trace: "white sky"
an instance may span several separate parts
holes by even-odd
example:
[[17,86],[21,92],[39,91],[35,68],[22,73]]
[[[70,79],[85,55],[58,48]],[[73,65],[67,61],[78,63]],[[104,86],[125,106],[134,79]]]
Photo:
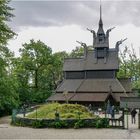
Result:
[[[98,26],[99,14],[99,8],[98,6],[96,12],[92,15],[92,11],[86,8],[83,8],[83,5],[79,6],[84,9],[86,14],[88,12],[92,16],[94,15],[95,19],[94,20],[93,26],[90,26],[93,24],[89,22],[91,21],[93,20],[87,20],[87,25],[86,22],[86,16],[82,19],[83,18],[79,17],[79,21],[81,21],[81,25],[78,21],[78,16],[83,16],[77,14],[77,16],[75,21],[74,16],[72,19],[68,18],[69,15],[62,16],[64,11],[61,9],[62,10],[61,16],[64,18],[61,21],[62,23],[59,22],[61,18],[56,15],[55,14],[54,18],[52,14],[50,19],[49,14],[43,17],[39,12],[35,16],[35,18],[39,19],[39,22],[33,21],[29,22],[30,18],[29,16],[26,16],[26,9],[21,10],[20,8],[20,4],[14,5],[15,13],[14,13],[16,17],[12,20],[16,23],[11,24],[11,27],[15,30],[18,35],[16,38],[10,41],[8,47],[13,51],[14,51],[16,56],[19,56],[18,50],[21,48],[23,43],[28,43],[30,39],[40,40],[47,44],[48,46],[52,48],[53,52],[64,51],[70,52],[73,48],[80,45],[76,43],[76,40],[81,41],[87,44],[87,45],[91,45],[92,43],[92,35],[88,30],[87,32],[86,27],[90,28],[90,27],[95,27],[93,28],[97,31]],[[137,16],[137,7],[135,10],[135,6],[129,8],[133,8],[135,15],[124,15],[125,21],[124,23],[123,18],[123,13],[120,12],[119,15],[116,10],[116,12],[118,16],[117,17],[113,17],[113,15],[109,15],[105,11],[103,15],[104,30],[106,31],[109,27],[113,27],[116,26],[116,27],[110,34],[110,47],[115,47],[115,44],[118,40],[123,39],[127,37],[128,39],[119,47],[123,48],[126,45],[130,47],[132,43],[137,53],[137,55],[140,55],[140,26],[136,24],[136,20],[129,22],[132,16]],[[35,10],[36,6],[31,6],[34,10],[30,10],[28,14],[30,15],[30,13],[36,12]],[[113,23],[116,18],[119,20],[120,17],[120,23]],[[47,25],[48,21],[52,23],[45,26],[41,23],[45,22]],[[114,8],[110,3],[110,9]],[[21,21],[20,16],[20,15],[24,17]],[[59,4],[57,6],[58,9],[61,8]],[[105,8],[103,7],[105,10],[107,6],[108,5],[105,5]],[[76,15],[73,11],[73,16]],[[23,16],[24,12],[25,12],[25,16]],[[65,16],[67,21],[66,23],[65,18]],[[59,23],[62,25],[57,24],[56,23]],[[64,25],[63,23],[64,21],[65,23]],[[84,11],[82,11],[83,14],[84,12]],[[58,19],[58,22],[57,21],[56,19]],[[40,9],[42,8],[41,6]]]

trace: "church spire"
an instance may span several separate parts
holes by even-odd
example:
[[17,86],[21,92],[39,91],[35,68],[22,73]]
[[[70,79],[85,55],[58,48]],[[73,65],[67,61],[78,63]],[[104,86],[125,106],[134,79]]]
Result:
[[103,26],[102,17],[102,12],[101,1],[100,2],[100,15],[99,26]]
[[100,13],[99,26],[97,34],[104,34],[103,26],[102,17],[102,11],[101,0],[100,3]]

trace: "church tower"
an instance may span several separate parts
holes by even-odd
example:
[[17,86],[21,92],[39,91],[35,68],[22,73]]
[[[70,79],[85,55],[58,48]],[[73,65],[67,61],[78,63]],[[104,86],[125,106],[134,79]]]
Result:
[[93,36],[93,46],[95,50],[95,61],[96,59],[95,63],[98,63],[98,59],[104,59],[104,63],[108,62],[107,61],[107,58],[109,46],[109,33],[114,27],[108,30],[107,29],[106,35],[103,28],[102,13],[102,8],[100,3],[100,14],[99,25],[97,33],[97,35],[94,30],[92,30]]
[[102,17],[102,13],[101,4],[100,7],[100,14],[99,25],[97,33],[97,37],[95,39],[95,46],[93,47],[98,48],[102,48],[109,47],[108,44],[104,44],[108,41],[106,41],[106,36],[104,32],[103,25]]

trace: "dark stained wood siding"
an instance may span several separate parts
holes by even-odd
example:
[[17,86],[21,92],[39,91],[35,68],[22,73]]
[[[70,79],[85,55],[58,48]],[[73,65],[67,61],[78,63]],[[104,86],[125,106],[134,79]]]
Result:
[[65,79],[84,79],[85,77],[85,72],[83,71],[70,71],[72,72],[68,71],[66,72],[65,73]]
[[103,48],[99,49],[99,47],[96,51],[97,55],[97,58],[102,58],[106,57],[106,53],[107,53],[106,49]]
[[107,71],[87,71],[86,74],[86,78],[89,79],[100,78],[104,79],[105,78],[115,78],[115,71],[111,70],[113,71],[109,70]]
[[83,78],[88,79],[103,78],[101,79],[108,78],[115,78],[115,74],[116,72],[112,70],[113,71],[109,70],[107,71],[69,71],[65,72],[65,79],[85,79]]

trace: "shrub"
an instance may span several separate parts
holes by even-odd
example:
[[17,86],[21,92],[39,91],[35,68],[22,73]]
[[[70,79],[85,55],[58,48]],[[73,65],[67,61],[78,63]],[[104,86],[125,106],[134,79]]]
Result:
[[89,119],[74,119],[58,120],[54,120],[56,119],[52,120],[52,119],[48,120],[44,120],[38,119],[39,120],[32,119],[18,118],[13,125],[20,126],[30,126],[34,128],[42,128],[46,127],[51,128],[108,128],[109,126],[109,120],[105,118],[101,118]]
[[33,121],[32,126],[34,128],[41,128],[45,127],[45,123],[44,125],[43,121],[39,120],[35,120],[37,121]]
[[51,104],[46,104],[41,106],[41,107],[37,109],[37,113],[35,111],[31,113],[26,117],[31,118],[36,118],[36,113],[37,115],[37,118],[46,119],[46,118],[49,119],[55,119],[55,112],[57,111],[59,114],[60,119],[67,119],[69,118],[76,119],[78,118],[78,114],[77,112],[81,113],[80,114],[80,118],[82,119],[83,118],[95,118],[95,116],[87,110],[88,109],[84,106],[76,104],[65,104],[53,103],[49,103]]
[[103,118],[101,119],[102,123],[102,127],[106,128],[109,127],[109,119],[107,118]]
[[98,128],[107,128],[109,125],[109,120],[106,118],[101,118],[96,120],[96,123],[95,127]]
[[96,128],[101,128],[102,127],[102,123],[100,119],[96,121]]
[[79,120],[74,124],[74,128],[77,128],[75,129],[80,128],[84,127],[84,121],[83,120]]
[[24,127],[26,126],[26,124],[22,122],[13,122],[15,123],[11,122],[11,125],[19,126]]
[[48,127],[59,128],[68,128],[68,125],[66,121],[61,121],[63,120],[59,121],[61,120],[53,122],[52,122],[50,126]]

